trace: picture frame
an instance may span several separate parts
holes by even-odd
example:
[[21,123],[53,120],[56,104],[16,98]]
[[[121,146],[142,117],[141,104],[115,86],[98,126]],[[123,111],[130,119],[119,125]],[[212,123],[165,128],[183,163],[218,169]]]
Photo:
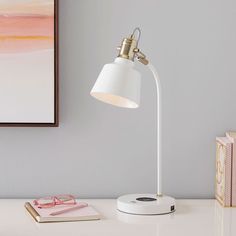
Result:
[[[40,0],[36,1],[32,1],[32,5],[26,7],[26,11],[30,12],[29,17],[33,18],[32,22],[28,23],[31,19],[26,19],[28,15],[24,13],[24,9],[17,4],[16,8],[19,14],[14,12],[14,7],[9,5],[12,0],[7,0],[5,6],[1,8],[3,12],[9,10],[10,13],[5,13],[0,20],[0,68],[3,63],[2,68],[13,68],[11,70],[0,72],[0,94],[0,127],[58,127],[59,125],[59,57],[58,18],[58,14],[59,4],[58,0],[42,0],[42,5],[36,6],[35,3],[40,4]],[[22,34],[19,27],[14,29],[21,36],[13,36],[9,26],[5,32],[11,36],[4,36],[4,26],[11,25],[3,17],[6,16],[10,19],[9,15],[12,16],[13,24],[17,26],[16,22],[20,25],[21,16],[23,21]],[[45,9],[46,1],[53,4],[53,8],[49,9]],[[31,27],[32,35],[24,34],[31,31],[26,28],[27,24]],[[14,78],[14,64],[17,68],[16,71],[19,72]],[[18,50],[16,43],[18,39],[20,41]],[[39,16],[40,10],[46,15]],[[22,52],[24,45],[26,51]],[[30,0],[25,2],[30,5]],[[51,25],[47,28],[47,22]],[[42,33],[41,35],[35,34],[39,32]],[[24,2],[24,0],[20,0],[19,3]],[[38,40],[38,45],[34,42]],[[33,50],[36,45],[37,50]],[[25,82],[21,84],[21,79]],[[40,28],[37,30],[37,24]],[[26,64],[29,60],[29,65]],[[53,34],[51,27],[53,27]],[[36,16],[34,19],[34,13]],[[41,20],[43,22],[37,22]],[[53,26],[52,25],[53,18]]]

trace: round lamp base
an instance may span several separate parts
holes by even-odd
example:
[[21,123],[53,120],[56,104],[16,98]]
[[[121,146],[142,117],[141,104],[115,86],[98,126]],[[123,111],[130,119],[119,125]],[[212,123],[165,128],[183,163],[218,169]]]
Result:
[[171,197],[167,196],[158,196],[154,194],[128,194],[130,195],[125,195],[118,198],[117,201],[117,208],[119,211],[131,214],[144,215],[158,215],[171,213],[175,211],[176,209],[175,199]]

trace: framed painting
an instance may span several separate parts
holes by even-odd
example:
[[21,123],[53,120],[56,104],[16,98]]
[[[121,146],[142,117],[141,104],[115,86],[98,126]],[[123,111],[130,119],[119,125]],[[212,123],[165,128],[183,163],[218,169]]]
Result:
[[58,0],[0,0],[0,126],[58,126]]

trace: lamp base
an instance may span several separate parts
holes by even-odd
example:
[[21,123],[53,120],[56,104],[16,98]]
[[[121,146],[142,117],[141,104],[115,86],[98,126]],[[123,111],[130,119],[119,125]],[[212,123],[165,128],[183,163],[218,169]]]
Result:
[[117,201],[117,208],[119,211],[131,214],[144,215],[158,215],[171,213],[175,211],[176,209],[175,199],[171,197],[163,195],[164,196],[158,196],[154,194],[128,194],[130,195],[125,195],[118,198]]

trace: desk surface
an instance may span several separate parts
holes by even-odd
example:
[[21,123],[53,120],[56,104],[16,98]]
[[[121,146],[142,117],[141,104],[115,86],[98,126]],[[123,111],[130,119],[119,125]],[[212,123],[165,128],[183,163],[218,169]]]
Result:
[[139,216],[122,213],[116,210],[116,200],[110,199],[97,200],[95,199],[84,200],[96,208],[105,218],[98,221],[93,221],[57,223],[36,223],[24,208],[24,204],[26,200],[6,200],[2,199],[0,202],[0,236],[7,236],[81,236],[119,236],[155,236],[213,236],[236,236],[236,208],[223,208],[214,200],[177,200],[177,208],[176,212],[168,215],[156,216]]

